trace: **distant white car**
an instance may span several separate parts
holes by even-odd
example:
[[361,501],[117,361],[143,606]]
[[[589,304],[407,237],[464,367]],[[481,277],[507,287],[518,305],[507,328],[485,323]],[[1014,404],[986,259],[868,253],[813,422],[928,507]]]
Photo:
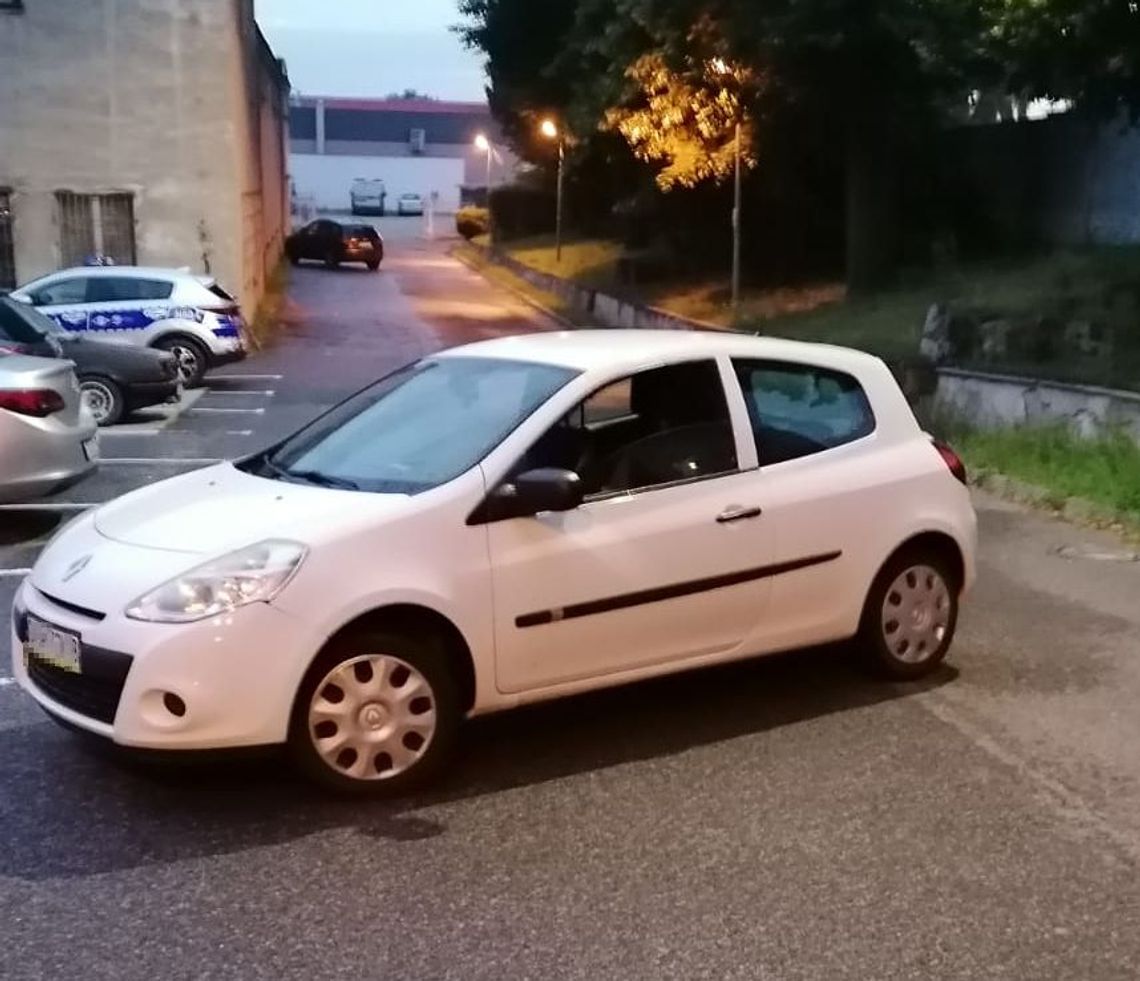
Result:
[[69,268],[32,281],[9,294],[15,299],[30,303],[65,329],[81,335],[157,348],[174,353],[184,385],[197,386],[209,368],[243,358],[246,352],[242,314],[236,298],[211,277],[194,275],[185,270],[131,266]]
[[413,193],[406,193],[400,195],[397,201],[397,215],[403,216],[405,215],[409,216],[422,215],[424,207],[422,195]]
[[385,212],[386,186],[383,180],[358,178],[353,182],[350,192],[350,200],[351,210],[354,215],[378,215],[383,216]]
[[83,516],[50,543],[15,596],[12,649],[17,680],[52,716],[125,746],[182,751],[288,743],[300,766],[330,787],[350,792],[398,792],[441,766],[464,717],[695,667],[851,638],[882,674],[899,680],[924,676],[942,662],[954,635],[960,599],[974,581],[976,525],[961,460],[923,434],[892,375],[879,359],[847,349],[728,334],[607,330],[511,337],[455,348],[400,369],[265,452],[148,486]]

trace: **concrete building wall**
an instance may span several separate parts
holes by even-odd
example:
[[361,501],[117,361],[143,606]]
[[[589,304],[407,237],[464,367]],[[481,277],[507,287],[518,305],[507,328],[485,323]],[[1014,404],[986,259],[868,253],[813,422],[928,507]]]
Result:
[[[242,188],[238,187],[239,157],[251,131],[242,109],[245,75],[241,19],[247,12],[246,0],[55,0],[27,4],[23,13],[0,16],[0,61],[5,79],[0,88],[0,188],[10,188],[16,276],[22,282],[61,266],[59,191],[81,194],[130,193],[134,199],[136,258],[139,263],[208,269],[235,289],[246,290],[250,281],[244,268]],[[251,307],[259,294],[242,297]]]
[[420,193],[427,199],[433,191],[438,193],[437,212],[452,213],[459,207],[460,187],[464,180],[464,160],[460,157],[402,157],[299,154],[293,153],[290,159],[290,172],[297,194],[303,198],[311,198],[317,208],[324,210],[348,211],[350,206],[350,191],[352,183],[357,178],[384,180],[387,193],[386,207],[392,211],[399,193]]

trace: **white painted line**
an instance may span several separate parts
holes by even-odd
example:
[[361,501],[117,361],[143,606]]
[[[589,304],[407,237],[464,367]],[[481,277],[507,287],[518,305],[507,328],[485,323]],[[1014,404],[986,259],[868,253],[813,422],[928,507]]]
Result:
[[224,435],[231,436],[248,436],[253,435],[254,430],[238,430],[236,431],[225,431]]
[[233,380],[281,380],[284,376],[280,374],[227,374],[223,375],[210,375],[210,381],[215,382]]
[[235,390],[231,391],[215,390],[210,390],[212,395],[228,397],[235,396],[256,396],[271,397],[275,395],[275,390],[270,389],[268,390]]
[[144,437],[155,436],[159,435],[162,431],[161,429],[129,429],[121,430],[113,428],[107,428],[100,430],[99,435],[101,440],[110,437],[133,437],[137,436]]
[[16,679],[9,677],[0,677],[0,688],[16,685]]
[[266,411],[264,407],[251,409],[245,408],[227,408],[205,407],[194,407],[196,408],[186,410],[186,414],[204,413],[223,414],[256,414],[263,415]]
[[159,457],[103,457],[100,461],[102,465],[147,465],[151,464],[160,465],[189,465],[202,466],[216,464],[222,462],[221,458],[187,457],[183,458]]
[[32,571],[30,568],[16,569],[0,569],[0,578],[21,578],[28,575]]
[[15,512],[36,511],[61,511],[86,510],[99,507],[99,503],[59,502],[52,502],[48,503],[8,504],[0,505],[0,512],[7,511]]

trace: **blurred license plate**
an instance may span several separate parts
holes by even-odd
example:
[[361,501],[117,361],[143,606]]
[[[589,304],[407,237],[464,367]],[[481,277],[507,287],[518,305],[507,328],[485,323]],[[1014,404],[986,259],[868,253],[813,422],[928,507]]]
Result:
[[98,440],[97,436],[87,440],[82,443],[82,447],[85,458],[89,461],[95,461],[99,459],[100,454]]
[[24,644],[25,657],[33,658],[62,670],[77,674],[81,673],[80,640],[78,636],[69,632],[55,628],[29,615],[27,622],[28,639]]

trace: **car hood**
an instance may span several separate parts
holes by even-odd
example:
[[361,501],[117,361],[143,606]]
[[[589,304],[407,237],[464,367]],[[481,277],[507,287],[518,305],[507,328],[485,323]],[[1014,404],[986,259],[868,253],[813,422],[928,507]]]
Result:
[[410,499],[404,495],[382,495],[295,484],[250,475],[226,463],[163,481],[131,493],[98,509],[93,523],[100,534],[119,543],[192,554],[219,554],[270,538],[288,538],[312,545],[408,510]]

